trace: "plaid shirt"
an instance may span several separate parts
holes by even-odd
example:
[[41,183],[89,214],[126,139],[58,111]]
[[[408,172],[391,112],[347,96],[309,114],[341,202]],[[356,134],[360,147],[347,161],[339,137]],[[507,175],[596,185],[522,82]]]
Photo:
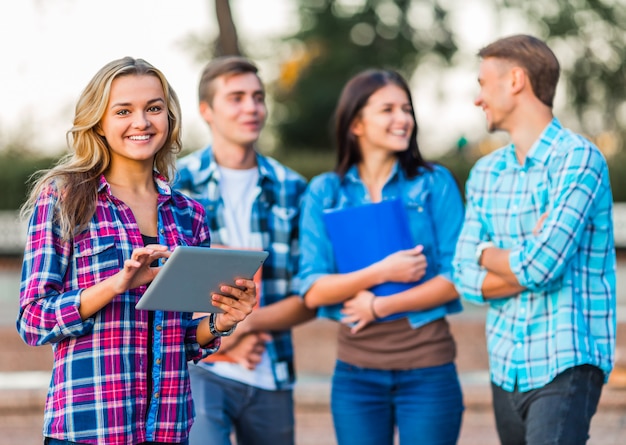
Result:
[[[190,313],[154,311],[153,342],[149,344],[148,311],[136,311],[135,305],[147,286],[141,286],[119,295],[93,316],[83,321],[79,315],[80,295],[83,290],[117,273],[134,248],[143,247],[142,236],[130,208],[112,196],[107,181],[101,177],[95,213],[85,230],[70,241],[61,240],[54,216],[59,196],[52,185],[38,198],[29,226],[23,264],[17,329],[29,345],[51,344],[54,352],[54,366],[46,403],[43,432],[45,436],[76,442],[96,444],[137,444],[145,441],[180,442],[186,440],[193,420],[193,410],[187,366],[187,360],[198,360],[219,348],[219,340],[213,341],[206,350],[201,349],[195,338],[198,320],[192,320]],[[158,203],[159,242],[172,249],[179,245],[207,245],[210,234],[204,222],[204,210],[200,205],[171,190],[163,178],[156,174],[155,179],[159,192]],[[150,347],[153,359],[148,362]],[[149,369],[153,380],[148,382]]]
[[[553,119],[529,152],[523,166],[516,160],[514,145],[509,145],[479,160],[473,169],[467,184],[467,201],[466,218],[454,260],[456,285],[466,299],[479,303],[485,302],[480,290],[487,271],[478,266],[475,256],[476,247],[481,241],[492,240],[498,248],[510,249],[510,266],[520,284],[528,289],[514,297],[489,300],[486,328],[492,382],[511,392],[517,383],[519,391],[526,391],[544,386],[565,369],[584,364],[596,365],[604,371],[607,379],[613,365],[616,324],[615,254],[612,215],[612,197],[606,163],[600,151],[587,140],[561,127],[558,119]],[[543,213],[549,214],[540,233],[535,236],[532,231]]]
[[[289,296],[298,294],[299,285],[296,279],[299,254],[298,232],[301,198],[306,187],[306,181],[302,176],[271,158],[263,156],[257,153],[256,157],[259,171],[258,194],[252,208],[250,225],[251,229],[252,245],[246,247],[266,250],[270,253],[262,268],[262,278],[260,306],[265,306],[281,300]],[[219,190],[220,172],[210,146],[205,149],[197,151],[179,160],[178,167],[178,176],[173,186],[199,202],[205,207],[213,244],[230,245],[224,217],[224,204]],[[288,378],[277,378],[277,384],[293,382],[295,378],[293,367],[293,350],[291,332],[287,331],[272,332],[275,354],[271,358],[274,363],[286,363]]]

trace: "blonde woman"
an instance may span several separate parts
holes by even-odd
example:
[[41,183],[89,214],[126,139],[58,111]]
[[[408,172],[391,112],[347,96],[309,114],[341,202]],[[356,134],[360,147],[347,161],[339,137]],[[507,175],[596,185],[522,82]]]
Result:
[[22,212],[30,217],[23,267],[17,328],[24,341],[31,345],[52,344],[54,355],[53,371],[45,409],[43,432],[46,444],[148,444],[171,443],[185,444],[194,417],[186,362],[197,361],[218,349],[221,335],[228,334],[252,309],[257,299],[253,281],[237,280],[238,287],[225,286],[222,290],[234,298],[212,295],[213,302],[225,312],[193,321],[191,313],[136,311],[135,304],[159,271],[159,265],[177,245],[208,246],[210,239],[203,208],[167,185],[180,144],[180,107],[177,96],[162,73],[144,60],[128,57],[110,62],[98,71],[83,91],[76,106],[74,124],[67,136],[70,153],[55,168],[41,174]]

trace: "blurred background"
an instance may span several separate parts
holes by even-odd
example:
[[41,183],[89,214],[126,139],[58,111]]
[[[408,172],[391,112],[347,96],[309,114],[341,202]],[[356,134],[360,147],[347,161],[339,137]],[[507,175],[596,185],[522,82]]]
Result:
[[92,75],[106,62],[127,55],[144,58],[165,72],[183,104],[185,153],[209,144],[211,134],[198,115],[196,89],[202,65],[218,54],[243,54],[257,62],[268,91],[269,123],[258,147],[309,177],[334,166],[333,147],[329,135],[329,124],[340,89],[350,76],[366,67],[389,67],[403,72],[413,88],[419,127],[419,142],[426,157],[448,164],[462,183],[475,159],[506,142],[502,134],[487,135],[482,111],[472,105],[477,89],[477,50],[500,36],[528,32],[546,40],[560,59],[563,72],[556,98],[555,112],[565,125],[588,136],[601,148],[610,163],[615,201],[626,201],[626,64],[626,0],[365,0],[187,0],[180,2],[161,0],[116,0],[81,2],[77,0],[25,0],[0,4],[1,71],[0,93],[0,210],[18,209],[26,193],[26,179],[34,170],[51,165],[65,150],[65,132],[70,128],[75,101]]
[[[71,126],[75,102],[90,78],[107,62],[127,55],[146,59],[164,72],[179,96],[183,109],[183,155],[211,142],[210,131],[197,112],[197,85],[203,64],[217,55],[240,54],[255,60],[266,85],[269,119],[258,150],[282,161],[309,178],[334,166],[334,148],[330,135],[330,122],[341,87],[354,73],[373,66],[400,70],[412,87],[419,128],[419,144],[425,157],[450,167],[462,187],[473,164],[481,156],[509,142],[504,134],[487,134],[483,112],[472,104],[477,91],[477,50],[499,37],[525,32],[546,40],[561,62],[562,71],[554,111],[564,125],[585,135],[599,146],[608,161],[615,203],[615,236],[618,249],[618,332],[617,365],[608,391],[603,396],[602,413],[594,423],[592,444],[622,444],[626,427],[626,328],[626,237],[626,0],[98,0],[24,0],[0,2],[0,275],[0,431],[0,444],[35,442],[40,437],[41,411],[51,364],[50,348],[29,348],[17,337],[15,326],[25,226],[16,213],[26,196],[30,174],[53,165],[66,152],[65,133]],[[458,343],[458,366],[462,376],[468,412],[460,444],[497,444],[491,419],[484,333],[484,308],[465,304],[466,311],[450,320]],[[298,416],[311,415],[303,406],[314,406],[321,413],[323,426],[299,418],[299,443],[333,444],[327,405],[328,377],[333,364],[335,326],[316,321],[296,330],[296,350],[312,351],[298,355]],[[321,430],[329,434],[327,443],[320,438]]]

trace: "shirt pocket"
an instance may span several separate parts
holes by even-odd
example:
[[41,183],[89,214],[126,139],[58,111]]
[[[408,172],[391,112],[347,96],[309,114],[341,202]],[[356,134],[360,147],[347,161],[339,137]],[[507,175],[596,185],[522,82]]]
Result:
[[115,236],[111,235],[81,240],[74,244],[74,254],[78,284],[79,288],[89,287],[113,275],[119,271],[121,267],[121,253],[117,247]]
[[405,204],[412,236],[413,246],[419,245],[423,246],[423,252],[427,259],[427,268],[425,278],[429,278],[437,274],[438,265],[438,246],[437,235],[429,209],[427,201],[428,197],[425,193],[419,196],[414,198],[409,202]]
[[424,246],[424,250],[431,250],[436,244],[436,235],[433,226],[431,216],[427,210],[425,200],[413,200],[405,204],[407,214],[409,221],[409,225],[412,236],[412,244],[416,246],[420,244]]

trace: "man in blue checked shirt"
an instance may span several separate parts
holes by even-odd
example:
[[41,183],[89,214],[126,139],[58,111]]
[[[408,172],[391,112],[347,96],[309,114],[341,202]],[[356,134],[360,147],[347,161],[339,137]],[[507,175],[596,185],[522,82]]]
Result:
[[257,278],[259,307],[235,330],[234,335],[222,339],[220,351],[211,358],[189,367],[196,418],[190,433],[190,445],[227,445],[234,430],[239,445],[292,445],[294,441],[293,385],[294,379],[291,327],[314,317],[314,312],[305,308],[302,298],[297,294],[298,284],[296,279],[299,257],[298,231],[301,197],[306,186],[305,178],[276,161],[257,152],[256,145],[266,119],[265,91],[256,66],[249,60],[239,57],[220,57],[209,62],[202,72],[198,90],[200,114],[209,126],[213,138],[212,145],[181,159],[178,165],[179,173],[174,185],[205,206],[213,247],[224,247],[267,250],[269,255],[262,268],[261,276]]
[[616,326],[615,255],[612,215],[612,198],[606,162],[599,150],[590,141],[564,128],[551,112],[559,74],[559,62],[545,43],[531,36],[518,35],[501,39],[480,50],[479,94],[474,103],[485,111],[489,131],[506,131],[512,139],[510,144],[480,159],[473,168],[466,186],[467,205],[464,226],[458,242],[454,261],[456,286],[464,298],[478,304],[489,303],[486,328],[496,426],[502,444],[584,444],[588,440],[590,421],[596,410],[602,388],[613,368]]

